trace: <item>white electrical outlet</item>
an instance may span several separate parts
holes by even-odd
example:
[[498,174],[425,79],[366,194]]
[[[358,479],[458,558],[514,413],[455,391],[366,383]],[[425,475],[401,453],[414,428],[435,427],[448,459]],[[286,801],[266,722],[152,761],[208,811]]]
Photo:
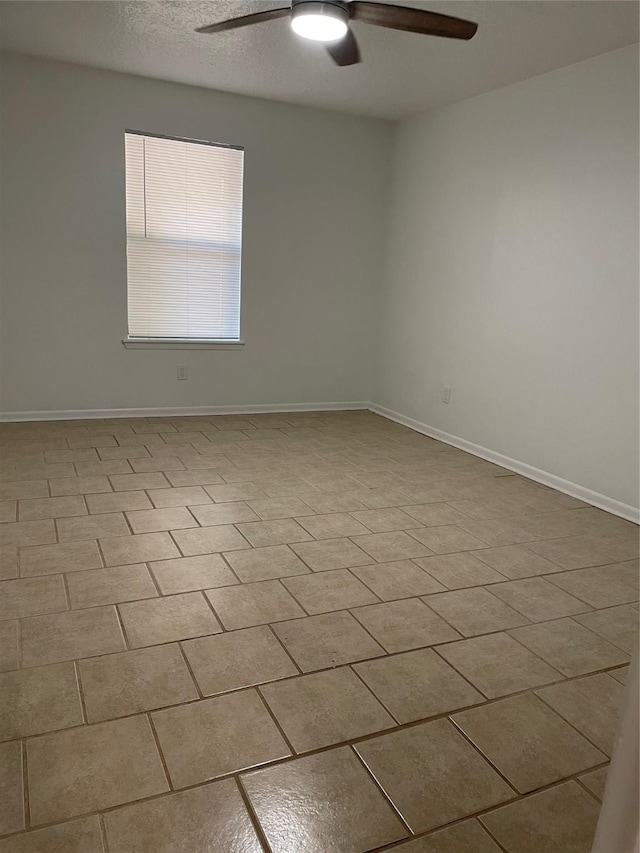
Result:
[[444,388],[443,386],[442,397],[442,402],[446,404],[450,404],[451,394],[451,387],[445,386]]
[[189,370],[187,365],[177,365],[177,380],[187,380],[189,377]]

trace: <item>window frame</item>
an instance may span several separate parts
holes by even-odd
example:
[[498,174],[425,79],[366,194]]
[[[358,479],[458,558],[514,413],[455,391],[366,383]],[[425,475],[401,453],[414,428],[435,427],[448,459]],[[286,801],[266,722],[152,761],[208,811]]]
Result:
[[[128,334],[128,307],[126,316],[127,320],[127,333],[122,339],[123,346],[128,349],[197,349],[234,350],[242,349],[245,343],[242,334],[242,279],[240,285],[240,297],[238,322],[239,328],[239,340],[231,340],[202,338],[133,337]],[[218,143],[205,140],[124,128],[125,140],[127,134],[201,145],[217,148],[230,149],[245,152],[244,146],[225,143]],[[127,185],[126,162],[123,150],[125,213],[125,261],[128,238],[126,218],[126,203]],[[242,227],[242,234],[244,238],[244,180],[241,201]],[[128,268],[125,279],[128,295]]]

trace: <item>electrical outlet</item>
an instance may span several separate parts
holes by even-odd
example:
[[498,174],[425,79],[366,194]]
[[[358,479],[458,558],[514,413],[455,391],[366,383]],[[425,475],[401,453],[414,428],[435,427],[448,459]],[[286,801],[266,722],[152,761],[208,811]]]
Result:
[[187,380],[189,377],[189,370],[187,365],[177,365],[177,380]]
[[451,387],[445,386],[444,388],[443,386],[442,397],[442,402],[446,404],[450,404],[451,394]]

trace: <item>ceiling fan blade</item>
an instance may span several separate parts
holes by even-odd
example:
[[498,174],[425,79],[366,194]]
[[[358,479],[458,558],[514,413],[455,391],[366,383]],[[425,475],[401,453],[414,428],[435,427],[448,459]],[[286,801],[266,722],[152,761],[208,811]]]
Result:
[[339,41],[325,44],[326,50],[337,65],[342,67],[356,64],[360,62],[360,53],[358,45],[353,33],[350,28],[344,37]]
[[195,32],[202,33],[214,33],[238,28],[284,17],[290,15],[291,11],[291,6],[283,8],[277,8],[234,18],[197,28]]
[[466,39],[471,39],[477,31],[477,24],[469,21],[433,12],[400,6],[354,0],[349,5],[350,19],[382,27],[449,38]]

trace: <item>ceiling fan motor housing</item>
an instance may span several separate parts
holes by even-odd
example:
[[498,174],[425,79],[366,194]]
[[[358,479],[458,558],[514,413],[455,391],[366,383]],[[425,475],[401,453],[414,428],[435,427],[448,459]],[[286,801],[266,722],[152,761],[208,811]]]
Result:
[[292,0],[292,9],[291,13],[292,21],[309,15],[328,18],[342,21],[346,27],[349,21],[349,15],[348,4],[339,0]]

